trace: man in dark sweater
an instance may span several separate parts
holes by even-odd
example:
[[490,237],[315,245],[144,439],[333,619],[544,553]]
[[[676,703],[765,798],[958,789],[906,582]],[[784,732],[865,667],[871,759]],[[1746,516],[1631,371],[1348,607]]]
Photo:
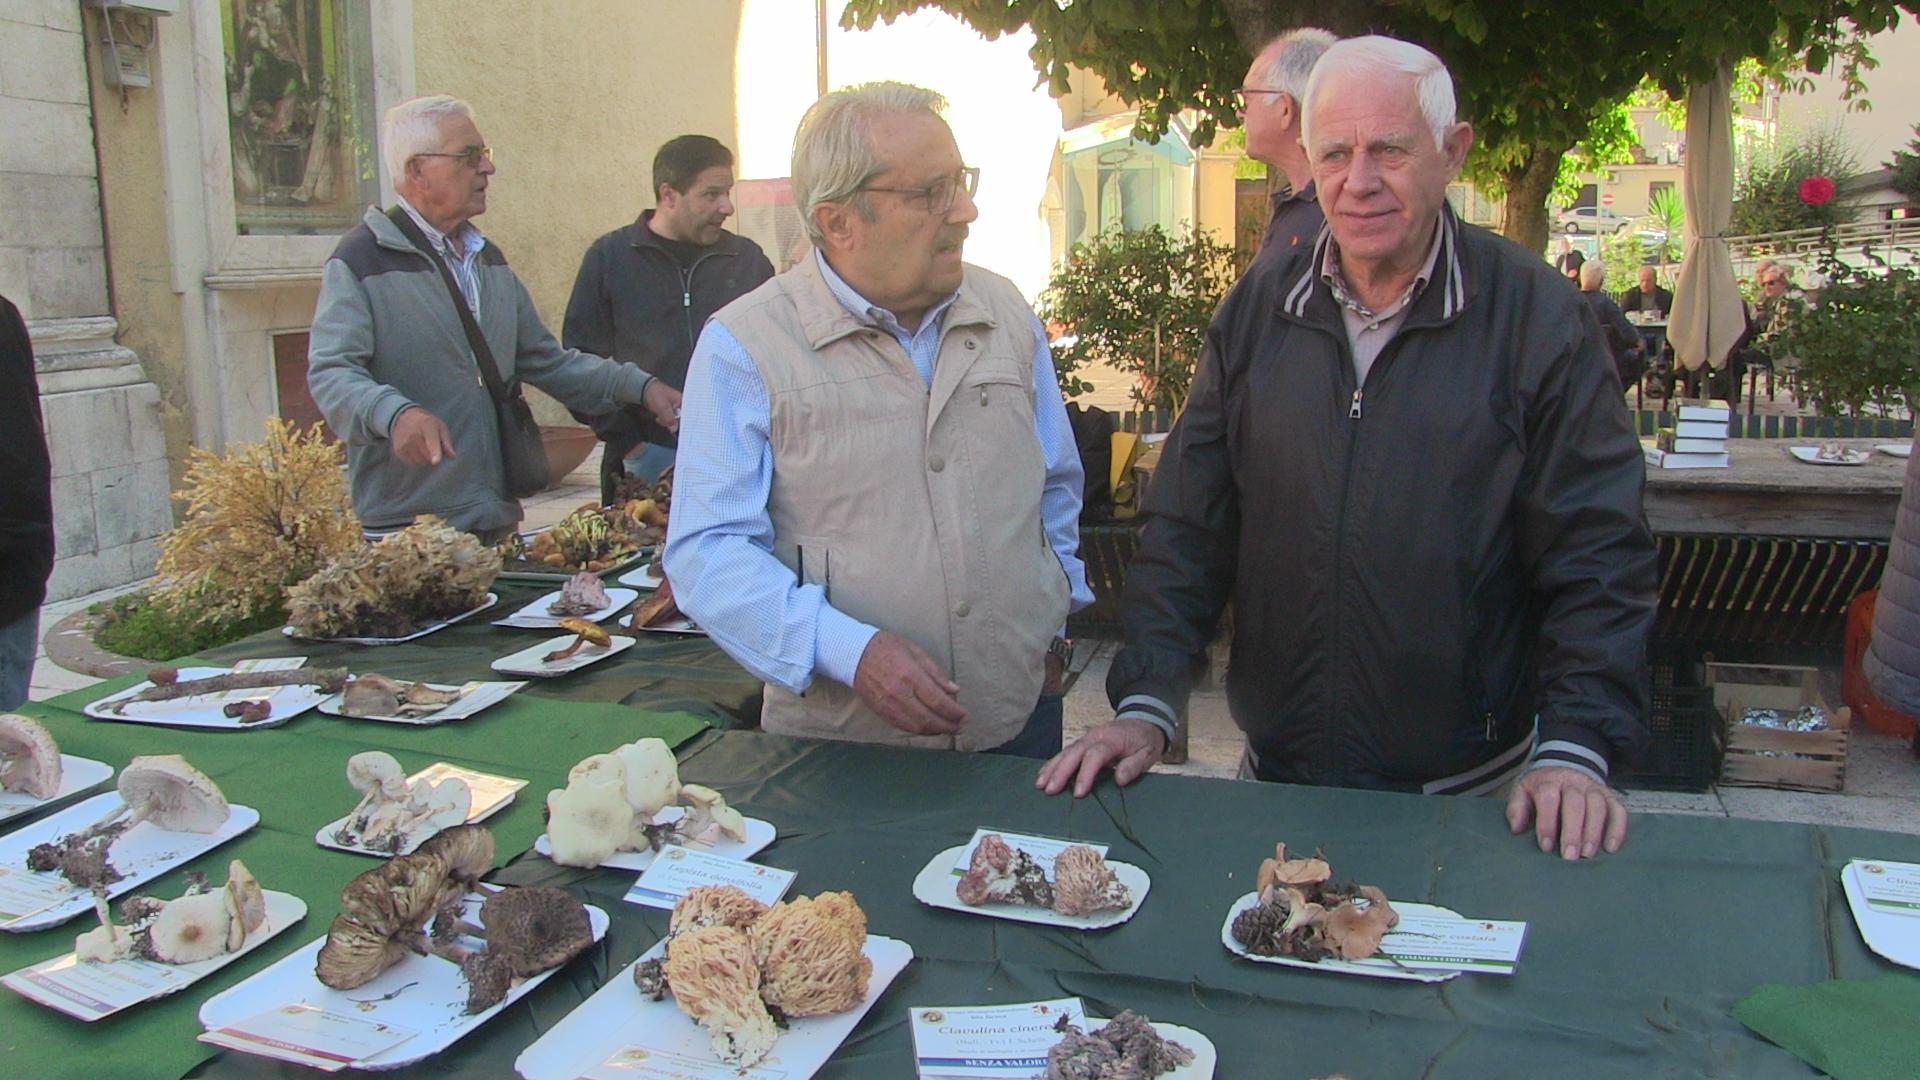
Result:
[[1307,80],[1317,59],[1338,39],[1328,31],[1303,27],[1277,36],[1253,60],[1239,94],[1248,155],[1282,174],[1288,186],[1271,196],[1271,216],[1258,258],[1284,258],[1296,247],[1312,244],[1324,222],[1306,153],[1300,143],[1301,105]]
[[12,302],[0,295],[0,449],[0,582],[0,710],[10,710],[24,702],[36,652],[40,609],[54,560],[51,497],[51,470],[40,407],[32,347],[23,318]]
[[[707,319],[718,309],[772,277],[774,268],[757,244],[722,228],[732,213],[733,155],[725,146],[705,135],[682,135],[660,146],[652,168],[657,207],[595,241],[582,260],[563,324],[564,345],[637,365],[679,390],[683,385],[694,344]],[[601,472],[603,501],[611,502],[619,479],[630,472],[649,481],[672,462],[678,438],[642,410],[630,409],[591,419],[595,432],[605,443]]]

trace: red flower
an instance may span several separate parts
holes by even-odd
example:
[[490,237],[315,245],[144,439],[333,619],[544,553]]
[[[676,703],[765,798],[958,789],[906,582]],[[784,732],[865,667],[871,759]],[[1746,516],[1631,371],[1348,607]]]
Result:
[[1798,198],[1805,204],[1815,207],[1822,206],[1832,201],[1836,194],[1836,185],[1831,179],[1823,175],[1813,175],[1800,182],[1797,192]]

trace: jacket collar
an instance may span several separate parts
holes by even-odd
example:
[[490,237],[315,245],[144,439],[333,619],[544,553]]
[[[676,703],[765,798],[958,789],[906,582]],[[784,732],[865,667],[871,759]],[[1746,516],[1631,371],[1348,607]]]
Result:
[[[371,232],[378,246],[392,250],[414,253],[424,258],[429,255],[415,246],[377,204],[367,208],[363,216],[363,223]],[[481,234],[483,239],[482,252],[494,247],[493,241]]]
[[[785,294],[795,306],[810,347],[818,350],[835,341],[866,329],[871,324],[866,318],[851,311],[835,295],[820,270],[821,256],[816,249],[809,257],[803,257],[790,269],[777,277]],[[958,326],[973,325],[992,327],[997,325],[989,307],[973,286],[972,270],[969,266],[957,294],[944,316],[942,331]]]
[[[1476,295],[1460,247],[1460,225],[1449,204],[1441,208],[1439,247],[1430,281],[1409,310],[1406,326],[1439,324],[1455,318]],[[1298,321],[1340,324],[1339,306],[1327,283],[1320,276],[1332,240],[1330,226],[1323,225],[1307,258],[1290,261],[1295,270],[1281,279],[1281,308],[1286,315]]]
[[[650,222],[656,211],[650,208],[642,212],[631,227],[629,245],[635,248],[651,248],[673,257],[660,240],[660,236],[651,229]],[[734,255],[738,253],[738,238],[733,232],[722,229],[721,238],[700,255],[702,259],[715,255]]]

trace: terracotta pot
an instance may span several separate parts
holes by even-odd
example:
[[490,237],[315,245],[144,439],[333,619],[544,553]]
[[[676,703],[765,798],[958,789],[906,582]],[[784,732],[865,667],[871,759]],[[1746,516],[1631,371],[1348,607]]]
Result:
[[549,468],[549,487],[557,485],[569,474],[581,465],[600,442],[590,428],[570,425],[558,426],[541,425],[541,431]]

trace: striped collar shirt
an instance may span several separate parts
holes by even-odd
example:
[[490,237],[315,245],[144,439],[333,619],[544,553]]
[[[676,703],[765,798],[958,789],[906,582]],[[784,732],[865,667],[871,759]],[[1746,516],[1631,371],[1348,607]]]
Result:
[[1445,222],[1436,222],[1433,236],[1422,268],[1401,296],[1381,310],[1370,309],[1351,292],[1340,269],[1338,244],[1330,236],[1322,259],[1320,275],[1340,309],[1352,353],[1357,385],[1363,386],[1372,364],[1403,323],[1407,312],[1432,277],[1439,255]]
[[480,289],[477,271],[477,258],[487,241],[472,221],[464,222],[452,237],[430,224],[405,198],[399,198],[399,204],[418,226],[450,269],[470,309],[477,320],[480,313]]

